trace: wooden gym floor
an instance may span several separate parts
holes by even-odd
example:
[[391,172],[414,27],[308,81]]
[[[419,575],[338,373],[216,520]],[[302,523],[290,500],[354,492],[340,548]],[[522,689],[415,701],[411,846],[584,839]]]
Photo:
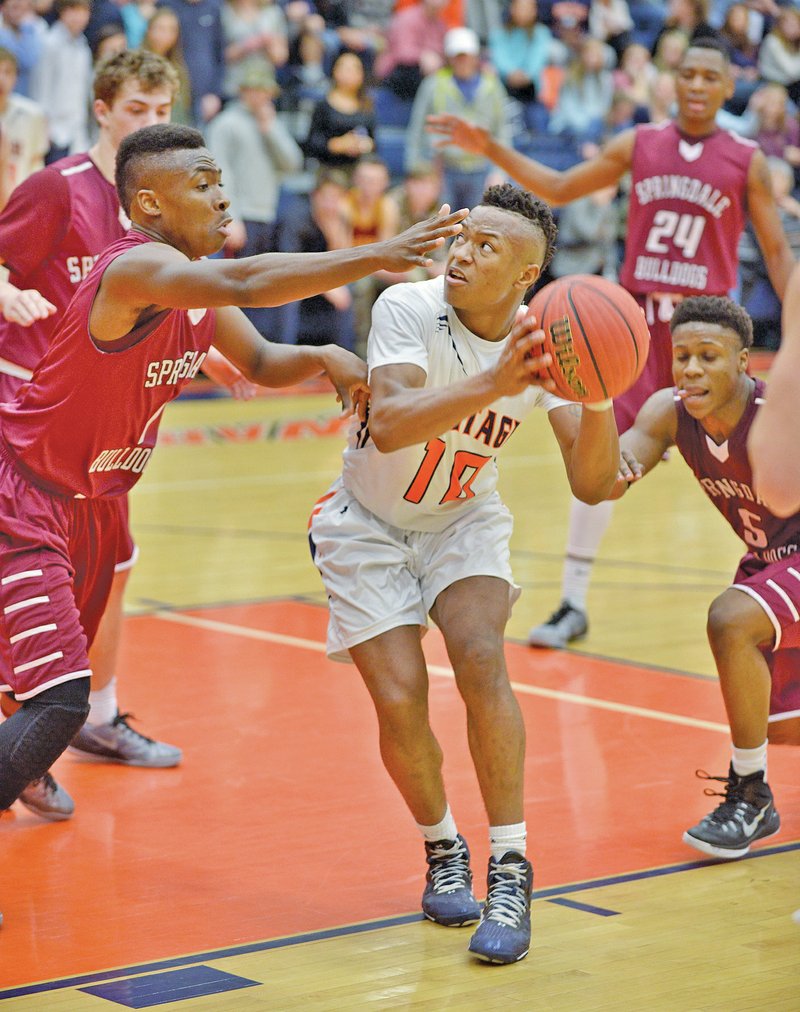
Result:
[[[175,770],[125,769],[62,756],[55,770],[78,804],[72,821],[47,825],[18,805],[0,820],[0,997],[10,1010],[78,1010],[155,1007],[185,1010],[519,1009],[542,1010],[800,1010],[800,928],[789,917],[800,904],[800,754],[787,747],[771,748],[769,776],[783,820],[782,832],[743,861],[715,864],[682,843],[681,833],[712,807],[694,769],[722,775],[728,764],[728,732],[704,632],[706,605],[730,581],[739,552],[736,540],[675,456],[619,504],[596,569],[590,600],[591,633],[576,650],[535,652],[524,645],[525,633],[557,604],[568,495],[559,454],[544,417],[526,421],[501,464],[503,494],[516,516],[513,565],[524,592],[509,625],[508,663],[528,728],[526,815],[535,870],[534,937],[529,958],[510,968],[473,963],[465,951],[470,929],[444,929],[423,921],[418,911],[425,864],[416,830],[380,763],[373,711],[355,670],[324,657],[325,597],[308,555],[305,528],[310,507],[337,472],[342,442],[332,396],[313,392],[237,404],[227,399],[182,399],[166,413],[161,445],[133,498],[134,529],[143,554],[131,580],[119,683],[120,704],[141,718],[141,730],[182,746],[185,762]],[[480,896],[488,853],[485,820],[467,750],[462,708],[436,630],[426,637],[434,725],[444,747],[451,805],[472,849]]]

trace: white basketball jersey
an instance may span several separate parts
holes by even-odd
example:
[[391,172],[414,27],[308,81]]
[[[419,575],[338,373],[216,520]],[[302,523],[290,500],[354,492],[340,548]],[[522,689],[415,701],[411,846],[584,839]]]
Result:
[[[436,438],[389,453],[379,453],[369,436],[368,424],[353,423],[344,455],[343,479],[345,487],[361,504],[388,524],[409,530],[438,532],[491,495],[497,487],[497,456],[526,414],[536,406],[549,410],[569,403],[533,385],[518,396],[501,398]],[[374,307],[368,345],[368,369],[390,364],[414,364],[426,371],[426,388],[446,387],[491,368],[501,355],[508,338],[493,343],[482,339],[465,328],[444,298],[444,279],[440,277],[426,282],[396,284],[381,294]]]

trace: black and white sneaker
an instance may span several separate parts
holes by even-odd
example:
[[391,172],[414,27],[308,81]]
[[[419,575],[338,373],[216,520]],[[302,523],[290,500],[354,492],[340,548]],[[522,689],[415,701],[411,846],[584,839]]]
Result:
[[746,855],[754,842],[774,836],[780,830],[780,818],[774,806],[772,791],[764,779],[764,772],[760,771],[743,777],[737,775],[731,766],[727,777],[714,777],[699,769],[696,775],[701,779],[718,781],[726,785],[723,793],[707,788],[703,791],[706,795],[723,797],[724,801],[712,812],[683,834],[683,842],[707,854],[724,859],[734,859]]
[[588,620],[585,612],[574,607],[566,601],[562,601],[558,609],[549,617],[547,621],[531,629],[528,636],[528,645],[535,647],[556,648],[563,648],[570,642],[583,638],[588,630]]
[[460,926],[477,922],[481,914],[481,908],[472,891],[472,877],[469,848],[460,833],[455,840],[444,840],[425,843],[426,857],[429,868],[426,878],[427,882],[422,899],[422,911],[428,919],[445,926]]

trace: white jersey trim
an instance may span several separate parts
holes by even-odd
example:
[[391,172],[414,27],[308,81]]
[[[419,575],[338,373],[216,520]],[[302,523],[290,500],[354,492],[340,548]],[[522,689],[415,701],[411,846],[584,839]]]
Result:
[[60,174],[65,177],[84,172],[94,167],[94,163],[88,159],[86,162],[60,170]]

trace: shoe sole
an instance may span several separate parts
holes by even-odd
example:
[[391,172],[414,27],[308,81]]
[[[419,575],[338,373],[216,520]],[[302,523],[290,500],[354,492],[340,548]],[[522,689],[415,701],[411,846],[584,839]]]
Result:
[[73,816],[74,812],[66,813],[59,812],[43,811],[27,803],[19,797],[19,802],[29,811],[38,817],[48,821],[56,822],[69,820]]
[[84,759],[106,763],[114,763],[127,766],[134,766],[144,768],[173,768],[181,763],[183,756],[181,755],[174,759],[169,759],[157,762],[151,761],[133,760],[95,753],[70,745],[68,751]]
[[468,951],[482,961],[496,965],[510,965],[523,959],[528,955],[530,949],[527,949],[521,954],[512,958],[504,959],[494,955],[485,954],[469,948]]
[[539,641],[529,638],[527,644],[529,647],[543,649],[564,649],[570,644],[585,639],[588,634],[588,630],[563,641],[553,642],[545,642],[542,640]]
[[461,920],[440,920],[423,911],[425,918],[432,922],[444,927],[462,927],[472,925],[478,923],[480,919],[480,914],[477,914],[476,916]]
[[752,845],[775,836],[780,832],[780,825],[771,832],[759,836],[744,848],[733,849],[719,847],[701,840],[690,835],[688,831],[684,833],[682,838],[685,843],[699,851],[724,860],[731,860],[743,857],[749,852]]

